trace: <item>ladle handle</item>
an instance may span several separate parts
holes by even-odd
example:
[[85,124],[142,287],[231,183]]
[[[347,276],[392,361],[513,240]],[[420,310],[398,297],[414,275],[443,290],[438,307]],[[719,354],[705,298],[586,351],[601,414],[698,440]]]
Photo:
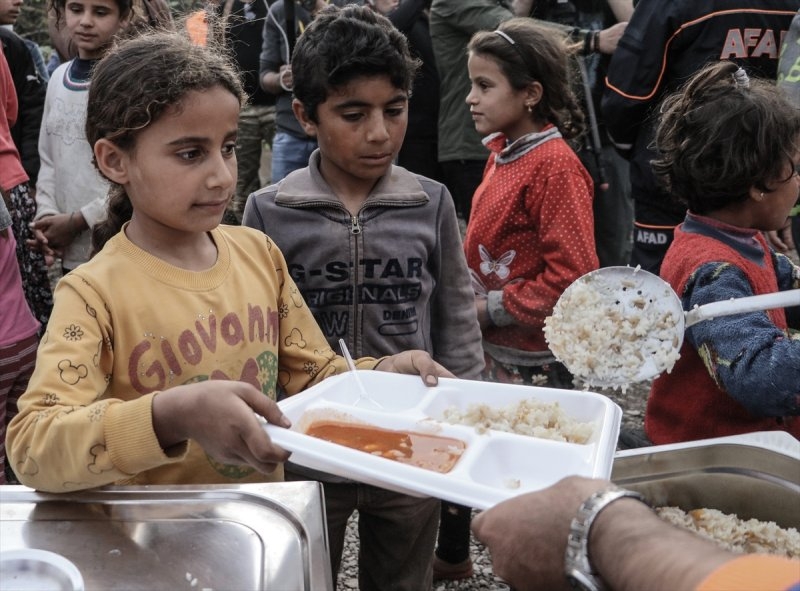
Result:
[[793,289],[779,292],[732,299],[715,302],[703,305],[686,312],[685,324],[687,328],[701,321],[717,317],[755,311],[796,306],[800,306],[800,289]]

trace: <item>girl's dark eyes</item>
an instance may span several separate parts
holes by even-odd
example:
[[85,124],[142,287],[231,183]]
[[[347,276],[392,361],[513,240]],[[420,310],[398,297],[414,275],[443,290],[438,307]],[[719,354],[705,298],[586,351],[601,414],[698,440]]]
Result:
[[[177,153],[177,157],[185,161],[193,161],[203,156],[204,150],[192,148],[183,150]],[[228,157],[234,155],[236,150],[236,145],[234,141],[223,145],[221,151],[224,157]]]
[[[79,13],[84,12],[85,8],[83,5],[77,4],[67,5],[67,10],[73,13]],[[111,11],[105,8],[97,8],[93,10],[95,15],[100,16],[104,16],[109,15]]]
[[187,149],[189,150],[184,150],[178,153],[178,157],[182,159],[187,161],[191,161],[197,159],[201,154],[200,150],[194,149]]

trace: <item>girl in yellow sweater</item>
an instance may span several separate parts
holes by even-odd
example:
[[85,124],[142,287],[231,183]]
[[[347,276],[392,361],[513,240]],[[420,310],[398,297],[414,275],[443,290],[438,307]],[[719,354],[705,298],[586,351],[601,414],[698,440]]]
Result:
[[[8,456],[21,483],[47,491],[67,491],[110,484],[238,483],[280,479],[288,452],[271,443],[255,414],[283,427],[289,424],[275,403],[276,391],[291,395],[347,368],[345,361],[331,350],[288,272],[282,254],[269,237],[253,229],[218,225],[236,186],[235,132],[243,96],[237,72],[212,48],[195,46],[176,33],[154,33],[120,44],[96,65],[89,97],[86,132],[99,170],[112,184],[107,221],[94,229],[95,256],[59,281],[54,312],[38,353],[36,369],[8,431]],[[365,357],[357,361],[358,367],[419,374],[431,385],[451,374],[422,351],[409,351],[378,360]]]

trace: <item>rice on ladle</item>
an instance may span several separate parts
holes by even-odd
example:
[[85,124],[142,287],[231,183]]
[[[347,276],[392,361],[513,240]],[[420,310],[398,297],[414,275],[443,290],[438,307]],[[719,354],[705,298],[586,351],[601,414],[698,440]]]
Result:
[[[545,319],[544,334],[551,350],[558,360],[565,364],[572,374],[588,386],[612,386],[625,388],[628,384],[640,381],[643,368],[648,362],[663,371],[670,371],[679,357],[679,342],[675,332],[679,321],[674,312],[659,305],[652,295],[636,291],[637,283],[631,279],[622,279],[619,284],[611,285],[595,276],[575,281],[564,293],[555,306],[552,315]],[[671,293],[665,291],[665,296],[673,297]]]

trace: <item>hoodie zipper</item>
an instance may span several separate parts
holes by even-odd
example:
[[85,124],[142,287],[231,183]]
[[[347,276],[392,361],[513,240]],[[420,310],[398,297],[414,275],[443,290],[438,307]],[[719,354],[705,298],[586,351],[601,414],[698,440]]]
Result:
[[360,211],[356,214],[350,216],[351,222],[350,232],[354,240],[354,261],[352,277],[352,319],[350,331],[351,346],[358,356],[362,356],[360,345],[361,339],[357,337],[356,332],[358,326],[360,326],[359,299],[359,290],[358,288],[360,276],[359,266],[358,262],[360,257],[360,237],[362,230],[359,217]]
[[359,219],[358,215],[351,215],[351,231],[350,229],[351,234],[356,235],[361,234],[362,230]]

